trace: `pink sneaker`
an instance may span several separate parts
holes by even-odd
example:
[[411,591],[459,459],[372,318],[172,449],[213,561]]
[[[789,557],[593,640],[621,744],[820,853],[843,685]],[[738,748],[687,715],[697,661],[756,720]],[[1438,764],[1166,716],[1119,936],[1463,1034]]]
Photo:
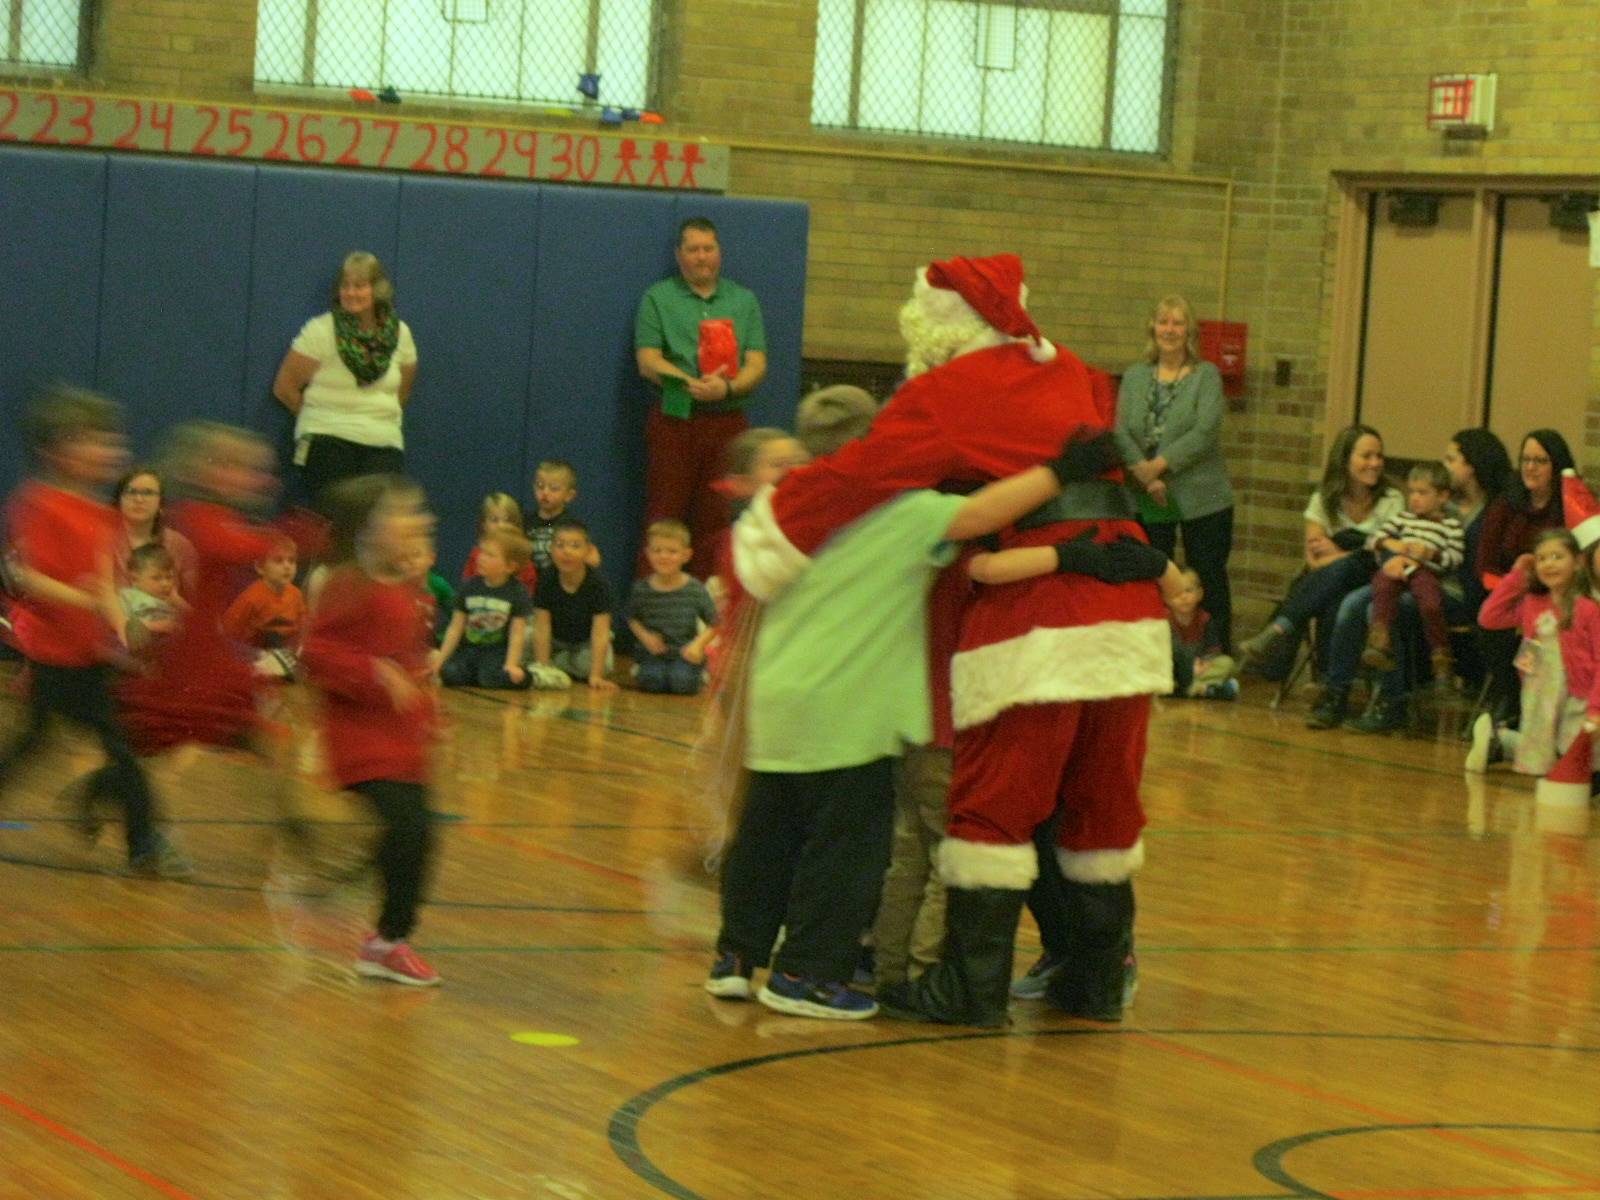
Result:
[[369,938],[362,946],[354,966],[357,975],[382,979],[413,986],[438,986],[441,981],[439,975],[404,941],[395,943],[386,951],[379,948],[376,938]]

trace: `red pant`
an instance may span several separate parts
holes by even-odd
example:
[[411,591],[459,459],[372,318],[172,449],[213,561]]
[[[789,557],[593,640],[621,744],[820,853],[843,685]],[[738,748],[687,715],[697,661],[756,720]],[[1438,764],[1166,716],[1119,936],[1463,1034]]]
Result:
[[1420,566],[1407,578],[1395,579],[1379,571],[1372,579],[1373,601],[1373,624],[1390,627],[1395,619],[1401,592],[1409,589],[1415,600],[1429,648],[1434,651],[1447,650],[1449,646],[1448,625],[1444,611],[1444,595],[1438,574]]
[[[703,579],[713,571],[715,541],[728,522],[727,501],[710,486],[724,474],[726,448],[749,424],[743,413],[697,414],[688,419],[669,418],[654,404],[649,413],[646,432],[648,451],[646,490],[646,523],[667,518],[679,519],[690,527],[694,553],[688,570]],[[641,547],[640,569],[643,574],[649,569]]]
[[950,838],[988,845],[1021,845],[1030,841],[1036,828],[1049,819],[1059,803],[1064,808],[1057,844],[1070,853],[1129,850],[1138,842],[1145,820],[1139,797],[1150,707],[1150,696],[1140,696],[1074,703],[1021,705],[1004,710],[992,722],[957,732],[948,831]]

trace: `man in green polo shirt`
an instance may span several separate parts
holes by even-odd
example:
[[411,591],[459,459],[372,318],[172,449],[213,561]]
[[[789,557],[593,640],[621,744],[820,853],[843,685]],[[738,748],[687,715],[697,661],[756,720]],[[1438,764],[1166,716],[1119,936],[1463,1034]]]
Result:
[[712,569],[715,540],[727,525],[726,503],[710,486],[722,475],[727,444],[748,426],[743,409],[765,375],[767,364],[765,333],[760,305],[751,290],[721,276],[721,251],[715,226],[706,218],[694,216],[680,225],[675,255],[680,274],[652,285],[642,296],[635,322],[636,359],[640,375],[659,390],[659,403],[653,404],[647,422],[648,451],[646,522],[676,518],[691,527],[693,554],[689,569],[702,578]]

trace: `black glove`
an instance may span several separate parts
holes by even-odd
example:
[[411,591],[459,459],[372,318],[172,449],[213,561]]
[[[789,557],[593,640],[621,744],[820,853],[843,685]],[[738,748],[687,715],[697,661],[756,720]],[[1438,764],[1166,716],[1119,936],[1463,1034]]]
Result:
[[1055,459],[1045,465],[1052,470],[1061,485],[1095,479],[1110,469],[1121,466],[1121,459],[1112,434],[1105,432],[1088,439],[1069,442]]
[[1059,573],[1085,574],[1112,585],[1160,578],[1167,569],[1168,559],[1161,551],[1132,537],[1124,536],[1109,544],[1098,544],[1092,541],[1093,530],[1086,530],[1076,538],[1056,544]]

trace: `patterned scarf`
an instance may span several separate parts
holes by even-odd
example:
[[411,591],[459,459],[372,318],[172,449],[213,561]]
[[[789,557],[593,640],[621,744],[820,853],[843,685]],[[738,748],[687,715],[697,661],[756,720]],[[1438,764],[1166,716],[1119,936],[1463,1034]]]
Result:
[[1161,382],[1153,371],[1147,402],[1145,437],[1145,448],[1147,456],[1154,457],[1164,435],[1167,415],[1175,398],[1179,381]]
[[386,321],[375,330],[367,331],[362,329],[357,318],[341,309],[333,309],[337,347],[341,359],[360,384],[371,384],[387,372],[398,341],[399,319],[392,311]]

